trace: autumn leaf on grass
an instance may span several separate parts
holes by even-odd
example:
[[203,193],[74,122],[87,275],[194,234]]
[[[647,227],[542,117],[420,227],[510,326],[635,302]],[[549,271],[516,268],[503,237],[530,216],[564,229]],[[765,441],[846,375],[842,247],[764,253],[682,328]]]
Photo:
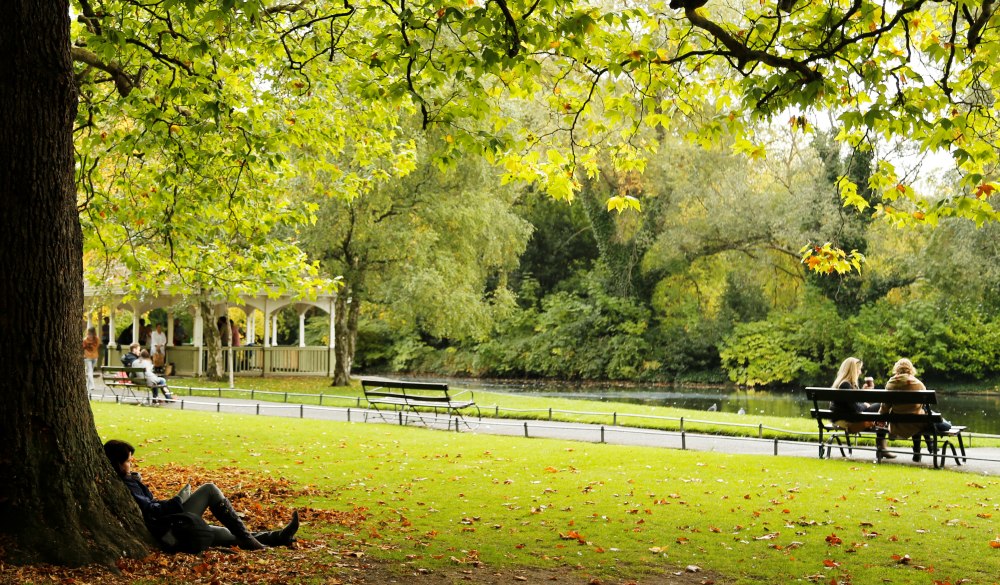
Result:
[[558,473],[560,470],[551,466],[549,466],[544,469],[545,472],[550,473]]
[[832,568],[839,567],[840,565],[841,564],[831,559],[826,559],[822,562],[825,567]]
[[586,544],[586,541],[582,535],[575,530],[571,530],[566,533],[559,533],[560,538],[564,540],[577,540],[581,544]]
[[908,554],[902,555],[895,554],[890,557],[898,563],[898,564],[902,564],[906,565],[910,564],[911,560],[910,556]]
[[1000,536],[989,542],[990,547],[996,549],[1000,548]]
[[843,543],[842,539],[835,534],[829,534],[825,539],[827,543],[831,546],[838,546]]

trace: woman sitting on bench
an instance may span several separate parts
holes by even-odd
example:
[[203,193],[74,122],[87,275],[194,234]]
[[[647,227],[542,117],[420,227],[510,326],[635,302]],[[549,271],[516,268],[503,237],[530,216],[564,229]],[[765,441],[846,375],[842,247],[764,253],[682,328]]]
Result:
[[173,400],[173,396],[167,386],[165,378],[158,376],[154,373],[154,364],[150,357],[149,351],[145,349],[141,350],[139,359],[135,360],[132,367],[141,368],[145,368],[145,377],[146,385],[151,389],[152,393],[153,403],[159,402],[158,395],[159,390],[162,389],[164,394],[164,398],[168,400]]
[[[874,422],[868,421],[849,422],[848,419],[863,412],[878,412],[881,406],[880,404],[859,403],[851,402],[833,402],[831,406],[835,424],[851,433],[859,433],[863,431],[875,431],[877,436],[878,458],[895,459],[895,455],[888,451],[888,444],[885,430],[877,427]],[[832,387],[845,390],[859,390],[858,382],[863,368],[863,363],[859,358],[849,357],[842,363],[835,381]]]
[[[921,435],[928,432],[945,432],[951,428],[951,423],[946,421],[929,425],[922,423],[890,423],[890,435],[896,438],[913,438],[913,461],[919,462],[921,458],[920,449],[920,443]],[[893,375],[886,384],[886,390],[899,391],[919,391],[926,390],[925,386],[916,376],[916,369],[909,359],[904,358],[897,361],[893,367]],[[899,414],[925,414],[922,404],[896,404],[894,405],[884,405],[880,412],[891,412]]]

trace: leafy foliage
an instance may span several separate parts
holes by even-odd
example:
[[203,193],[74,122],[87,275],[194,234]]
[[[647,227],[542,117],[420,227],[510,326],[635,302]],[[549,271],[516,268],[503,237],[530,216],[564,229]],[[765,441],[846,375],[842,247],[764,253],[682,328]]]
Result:
[[752,386],[776,383],[817,382],[822,374],[836,369],[846,352],[849,330],[831,303],[814,294],[796,311],[771,315],[767,320],[737,325],[732,334],[719,350],[723,365],[728,372],[731,380],[739,384]]

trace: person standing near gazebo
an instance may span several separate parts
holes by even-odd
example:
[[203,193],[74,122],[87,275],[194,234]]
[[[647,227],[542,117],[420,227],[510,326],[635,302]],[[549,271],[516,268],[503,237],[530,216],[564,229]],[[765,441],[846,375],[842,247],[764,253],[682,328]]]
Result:
[[157,323],[155,329],[150,335],[150,353],[153,365],[158,368],[164,367],[165,362],[165,348],[167,341],[167,337],[162,328],[162,324]]
[[93,379],[95,366],[100,355],[100,351],[101,343],[94,327],[89,327],[86,336],[83,341],[82,345],[84,356],[87,389],[88,393],[93,392],[95,388]]

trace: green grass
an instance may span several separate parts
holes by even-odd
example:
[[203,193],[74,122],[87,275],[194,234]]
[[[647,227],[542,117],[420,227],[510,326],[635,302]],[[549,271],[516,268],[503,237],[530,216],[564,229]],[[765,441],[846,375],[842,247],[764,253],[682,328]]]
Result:
[[[299,505],[344,510],[363,506],[373,512],[367,527],[333,537],[364,549],[366,554],[415,567],[432,569],[475,558],[495,568],[567,566],[610,578],[635,578],[671,566],[695,565],[724,574],[737,583],[833,582],[919,584],[970,579],[972,583],[992,583],[1000,572],[1000,551],[989,544],[998,536],[991,516],[998,515],[997,479],[932,469],[842,461],[720,454],[432,431],[418,428],[206,413],[93,403],[101,438],[120,438],[135,443],[140,466],[171,463],[215,468],[232,465],[313,488]],[[304,537],[343,528],[306,526]]]

